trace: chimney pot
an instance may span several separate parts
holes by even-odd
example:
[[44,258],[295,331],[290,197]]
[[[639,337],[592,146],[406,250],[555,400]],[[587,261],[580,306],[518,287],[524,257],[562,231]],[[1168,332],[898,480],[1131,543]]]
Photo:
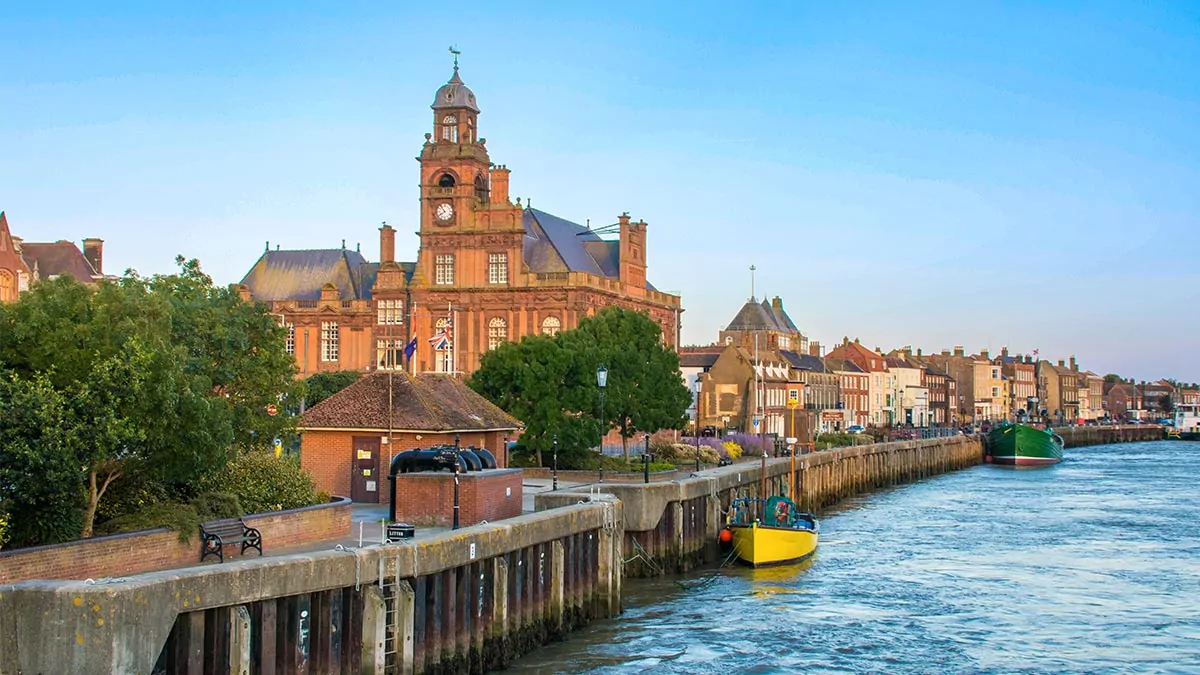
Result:
[[988,361],[986,360],[990,360],[990,355],[988,350],[981,350],[980,354],[983,360]]

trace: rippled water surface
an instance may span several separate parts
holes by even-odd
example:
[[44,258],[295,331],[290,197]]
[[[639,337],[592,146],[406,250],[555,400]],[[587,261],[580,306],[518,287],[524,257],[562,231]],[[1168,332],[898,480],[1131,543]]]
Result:
[[983,466],[852,500],[823,516],[820,550],[809,564],[772,569],[714,568],[676,579],[625,582],[624,615],[593,625],[516,662],[508,673],[779,673],[802,672],[897,673],[1200,673],[1200,443],[1160,442],[1068,449],[1066,461],[1054,467],[1020,470]]

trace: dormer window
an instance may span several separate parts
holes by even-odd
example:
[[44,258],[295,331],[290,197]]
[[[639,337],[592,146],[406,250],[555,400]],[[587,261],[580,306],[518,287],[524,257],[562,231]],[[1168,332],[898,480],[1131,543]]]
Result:
[[448,141],[458,143],[458,135],[457,118],[453,115],[446,115],[442,121],[442,139]]

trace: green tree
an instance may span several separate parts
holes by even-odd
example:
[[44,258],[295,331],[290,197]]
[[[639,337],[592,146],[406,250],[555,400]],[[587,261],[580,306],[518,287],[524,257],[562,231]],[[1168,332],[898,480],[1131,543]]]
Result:
[[678,354],[664,344],[660,327],[645,314],[611,306],[580,322],[577,329],[559,334],[564,347],[573,354],[574,381],[589,382],[588,388],[599,398],[594,374],[601,364],[608,370],[604,417],[600,422],[603,432],[615,427],[621,433],[624,459],[629,462],[629,439],[640,432],[683,428],[687,421],[686,411],[691,404],[691,395],[680,377]]
[[83,493],[82,475],[77,467],[75,445],[78,441],[78,431],[71,418],[66,399],[43,374],[26,379],[11,372],[0,372],[0,513],[7,522],[6,535],[13,548],[72,540],[79,535],[82,521]]
[[315,374],[303,380],[302,394],[306,406],[310,408],[327,399],[355,382],[361,377],[362,373],[358,371],[334,371]]
[[[121,279],[87,288],[65,277],[40,283],[12,304],[0,306],[0,366],[20,378],[42,382],[59,396],[60,408],[43,392],[45,415],[63,417],[60,425],[48,427],[62,448],[51,460],[78,474],[77,495],[83,495],[78,532],[88,537],[112,483],[132,473],[166,486],[184,500],[194,495],[199,477],[223,464],[236,448],[264,448],[294,427],[293,417],[267,415],[267,405],[278,402],[294,385],[295,362],[283,349],[284,331],[263,306],[243,302],[233,290],[215,287],[196,262],[179,259],[180,273],[143,278],[130,271]],[[0,434],[30,438],[31,429],[0,416]],[[19,444],[13,449],[0,445],[1,461],[21,461]],[[14,528],[21,527],[14,513]]]
[[579,370],[573,363],[573,354],[564,349],[559,339],[546,336],[528,336],[517,342],[504,343],[484,355],[480,367],[468,380],[468,385],[501,408],[525,424],[521,445],[536,455],[538,466],[544,466],[543,453],[550,451],[557,437],[561,454],[572,455],[585,448],[598,429],[595,419],[581,411],[585,409],[589,389],[579,380]]
[[1116,374],[1111,373],[1104,375],[1103,379],[1107,383],[1123,383],[1124,379],[1120,376]]

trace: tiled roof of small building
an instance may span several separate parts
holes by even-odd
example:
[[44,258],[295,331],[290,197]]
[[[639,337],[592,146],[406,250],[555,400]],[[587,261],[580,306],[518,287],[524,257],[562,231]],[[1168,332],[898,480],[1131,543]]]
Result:
[[30,271],[36,274],[39,279],[45,280],[58,276],[71,276],[81,283],[89,284],[94,282],[98,276],[91,264],[74,243],[62,240],[50,243],[22,242],[21,255]]
[[482,397],[453,376],[429,373],[412,376],[402,371],[391,373],[391,412],[389,425],[388,403],[389,397],[389,372],[376,371],[365,375],[353,384],[310,409],[302,416],[298,426],[303,429],[328,428],[442,432],[498,430],[514,430],[523,427],[521,422]]
[[827,369],[828,365],[819,357],[788,350],[781,350],[780,354],[786,358],[793,368],[800,370],[806,370],[816,372],[821,372]]

